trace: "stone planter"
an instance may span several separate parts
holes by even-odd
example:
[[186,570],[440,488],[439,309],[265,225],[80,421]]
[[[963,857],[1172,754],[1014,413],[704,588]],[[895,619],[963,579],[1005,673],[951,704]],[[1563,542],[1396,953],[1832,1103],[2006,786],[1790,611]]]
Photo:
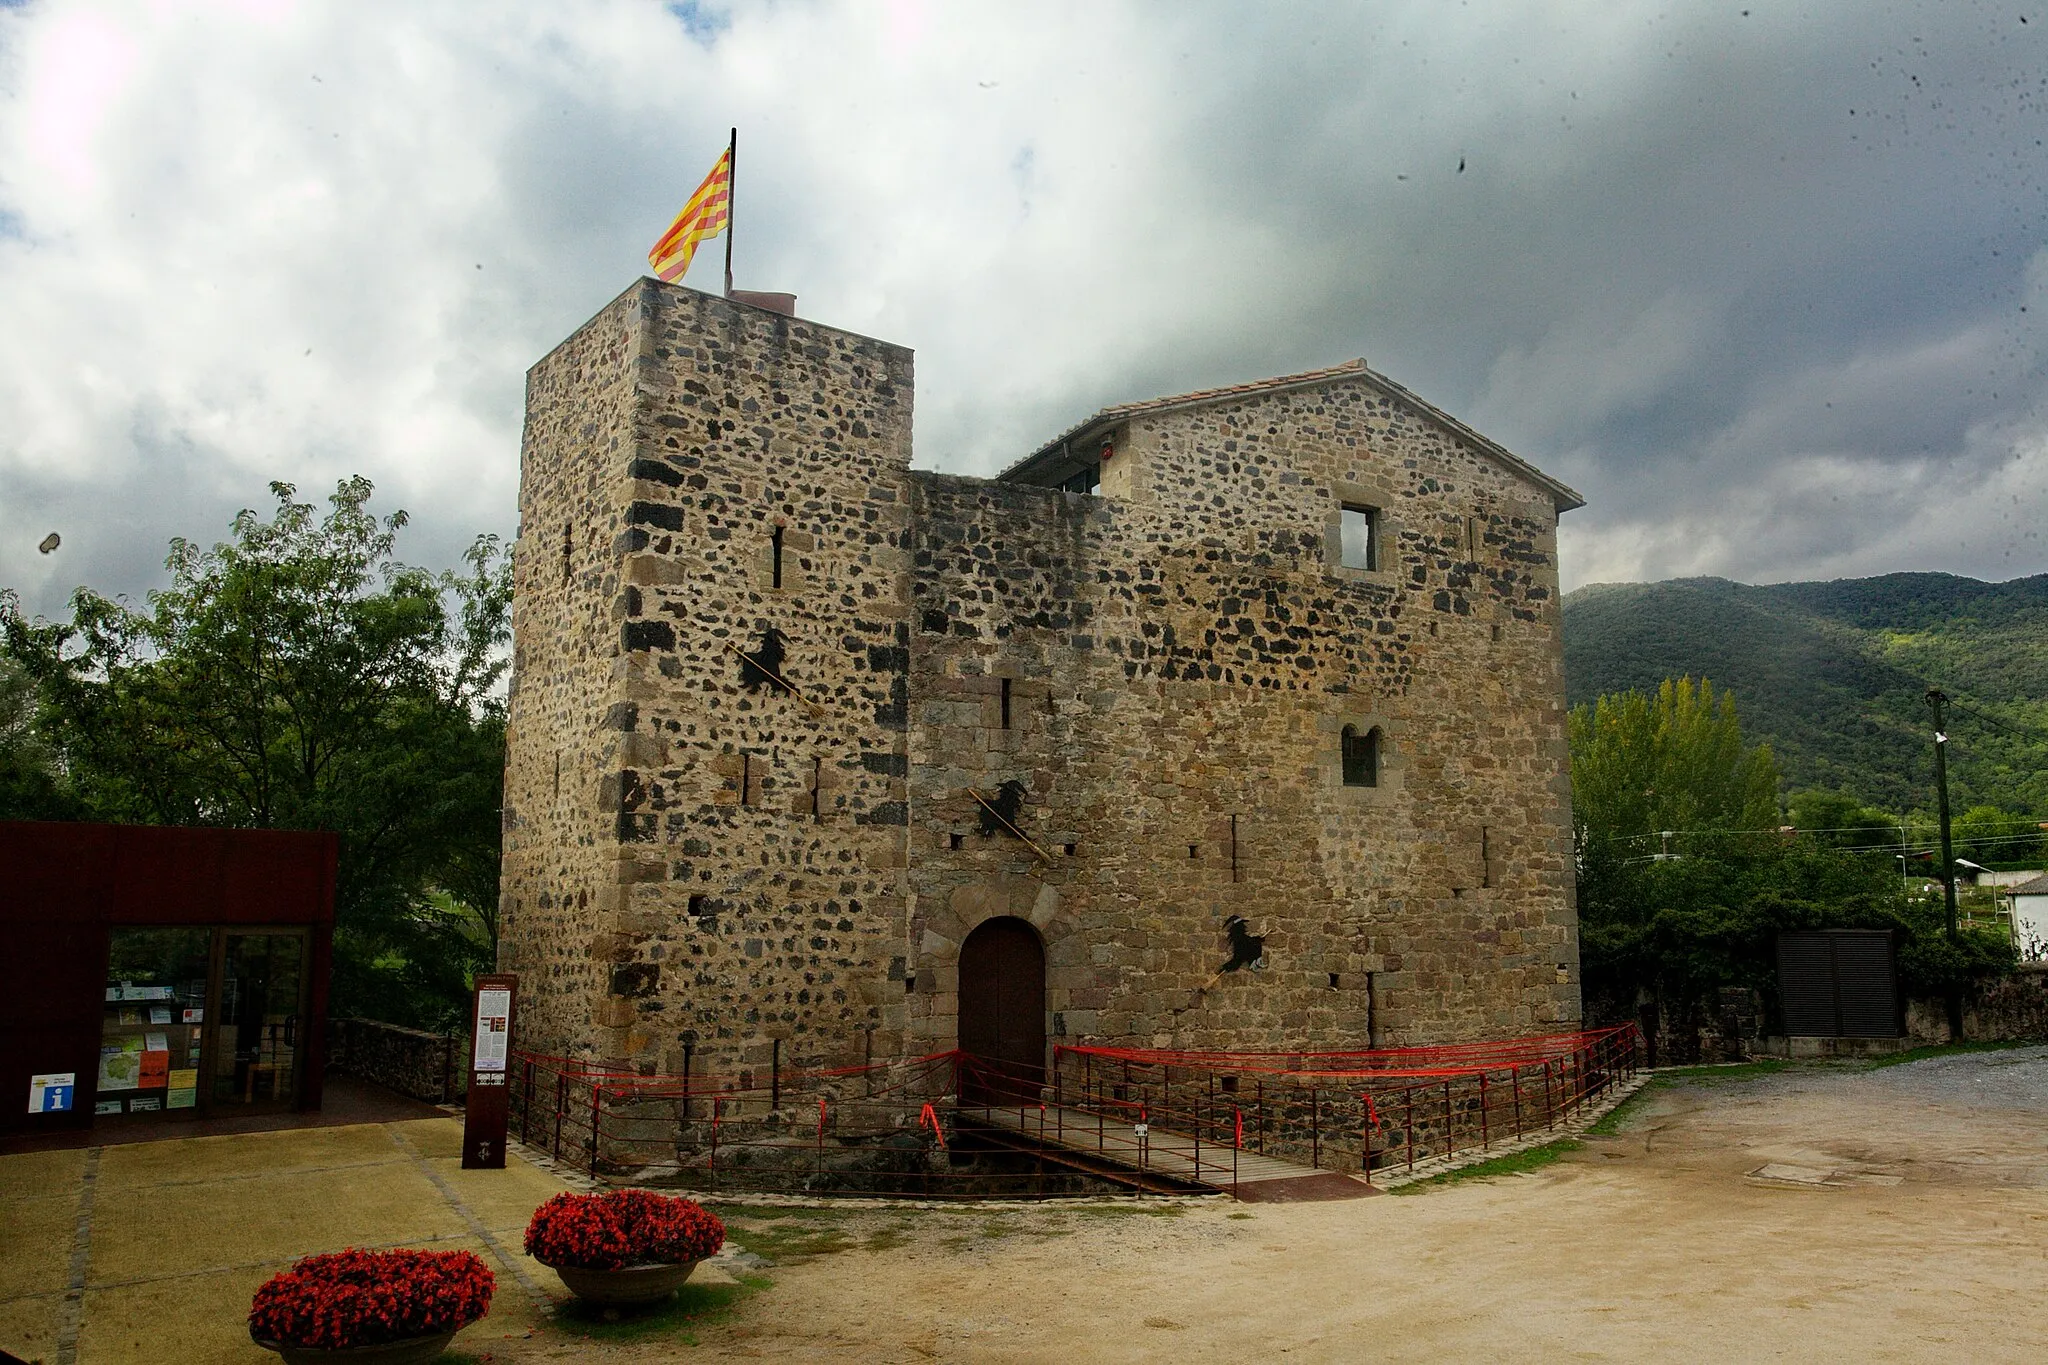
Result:
[[286,1365],[423,1365],[440,1357],[449,1345],[455,1334],[453,1330],[386,1343],[337,1349],[294,1346],[252,1337],[258,1346],[279,1354]]
[[651,1304],[672,1296],[689,1278],[699,1262],[694,1260],[678,1263],[648,1263],[612,1269],[588,1269],[564,1266],[551,1267],[573,1294],[591,1304],[603,1307],[624,1307]]

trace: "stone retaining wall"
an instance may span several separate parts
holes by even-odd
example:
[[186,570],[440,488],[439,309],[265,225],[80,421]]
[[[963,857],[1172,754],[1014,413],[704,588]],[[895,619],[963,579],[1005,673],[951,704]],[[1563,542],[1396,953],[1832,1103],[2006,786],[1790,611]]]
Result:
[[466,1086],[466,1043],[462,1037],[430,1033],[371,1020],[344,1018],[330,1021],[328,1051],[329,1069],[371,1081],[392,1090],[433,1103],[450,1103],[461,1096]]

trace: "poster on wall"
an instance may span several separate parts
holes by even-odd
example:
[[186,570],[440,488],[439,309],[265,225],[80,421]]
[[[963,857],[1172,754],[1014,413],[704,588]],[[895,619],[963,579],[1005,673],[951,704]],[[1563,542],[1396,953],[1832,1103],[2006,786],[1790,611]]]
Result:
[[138,1088],[153,1089],[165,1087],[168,1079],[170,1056],[168,1051],[152,1048],[143,1051],[140,1055]]
[[511,990],[502,988],[486,988],[478,991],[473,1069],[478,1072],[502,1073],[506,1070],[509,1051],[509,1021],[511,1006]]
[[69,1112],[73,1107],[76,1073],[51,1073],[31,1075],[28,1105],[28,1113]]
[[123,1113],[123,1102],[117,1098],[110,1100],[95,1100],[94,1112],[96,1116],[105,1115],[117,1115]]
[[168,1088],[165,1099],[166,1109],[196,1108],[197,1069],[173,1069],[168,1074]]
[[140,1079],[142,1054],[139,1039],[127,1040],[136,1045],[132,1048],[124,1044],[105,1046],[101,1050],[96,1088],[102,1092],[138,1089]]

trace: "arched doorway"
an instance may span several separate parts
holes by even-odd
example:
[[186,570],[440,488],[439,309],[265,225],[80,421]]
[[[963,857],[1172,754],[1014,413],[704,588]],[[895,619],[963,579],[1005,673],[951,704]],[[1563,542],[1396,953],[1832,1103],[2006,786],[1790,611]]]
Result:
[[1044,1078],[1045,1030],[1045,957],[1037,932],[1028,921],[1014,917],[998,917],[982,923],[967,936],[959,954],[958,1045],[983,1063],[966,1067],[962,1080],[963,1099],[971,1103],[1035,1103]]

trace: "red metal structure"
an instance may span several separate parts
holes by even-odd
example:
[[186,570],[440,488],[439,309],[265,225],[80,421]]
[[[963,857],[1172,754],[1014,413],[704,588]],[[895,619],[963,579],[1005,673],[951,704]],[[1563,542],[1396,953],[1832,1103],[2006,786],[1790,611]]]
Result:
[[[194,1076],[190,1101],[171,1098],[180,1088],[165,1084],[154,1117],[205,1116],[220,1104],[318,1109],[321,1096],[322,1046],[331,958],[337,840],[333,833],[0,821],[0,1038],[0,1135],[91,1125],[108,1037],[125,1032],[166,1048],[171,1071]],[[136,987],[133,1024],[109,951],[141,931],[161,931],[195,944],[181,986]],[[69,1109],[28,1113],[33,1076],[74,1075]]]
[[[1105,1181],[1150,1194],[1224,1189],[1252,1199],[1251,1182],[1328,1171],[1363,1176],[1519,1140],[1568,1122],[1637,1069],[1641,1037],[1634,1025],[1485,1043],[1365,1052],[1213,1053],[1059,1046],[1050,1073],[960,1051],[856,1067],[666,1077],[617,1072],[564,1058],[515,1052],[511,1075],[511,1135],[575,1167],[705,1191],[760,1190],[826,1195],[911,1195],[922,1198],[1037,1197],[1080,1192],[1075,1181]],[[972,1159],[976,1152],[1011,1158],[1013,1170],[998,1177]]]

